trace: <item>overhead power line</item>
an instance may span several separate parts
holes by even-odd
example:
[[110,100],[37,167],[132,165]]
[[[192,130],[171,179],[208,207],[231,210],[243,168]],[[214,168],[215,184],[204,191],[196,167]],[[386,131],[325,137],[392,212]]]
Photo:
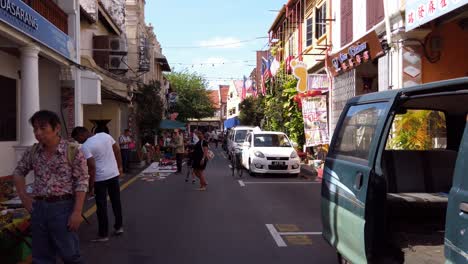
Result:
[[218,44],[208,45],[187,46],[163,46],[163,48],[168,49],[183,49],[198,48],[202,48],[221,47],[225,47],[238,44],[255,41],[259,39],[265,39],[269,37],[256,37],[256,38],[244,40],[237,41],[235,42]]

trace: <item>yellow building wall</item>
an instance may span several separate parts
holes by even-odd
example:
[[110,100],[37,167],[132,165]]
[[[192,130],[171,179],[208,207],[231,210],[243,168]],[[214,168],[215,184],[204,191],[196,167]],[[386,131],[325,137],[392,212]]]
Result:
[[422,82],[425,83],[442,80],[460,77],[468,76],[468,32],[462,30],[458,25],[458,20],[456,20],[443,25],[433,31],[433,33],[441,38],[442,48],[440,59],[437,63],[430,63],[423,55],[422,66]]
[[106,125],[109,129],[110,134],[115,140],[119,137],[122,131],[121,125],[121,113],[119,105],[116,101],[104,100],[102,105],[84,105],[84,126],[91,131],[93,124],[90,120],[112,120]]
[[[302,48],[303,46],[303,60],[307,65],[308,69],[312,68],[319,63],[323,63],[323,59],[325,59],[325,51],[326,45],[331,43],[329,37],[330,27],[329,29],[330,22],[327,23],[327,29],[325,34],[318,39],[315,38],[315,12],[316,8],[320,7],[324,4],[328,5],[326,6],[328,15],[330,11],[330,6],[329,1],[325,0],[306,0],[306,7],[303,25]],[[307,46],[307,19],[313,18],[313,41],[311,46]],[[306,55],[308,54],[324,54],[322,55]]]

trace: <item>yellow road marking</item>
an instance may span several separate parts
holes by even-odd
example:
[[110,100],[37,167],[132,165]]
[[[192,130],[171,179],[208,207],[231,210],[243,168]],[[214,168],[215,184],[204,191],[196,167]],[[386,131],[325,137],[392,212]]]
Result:
[[[137,178],[136,176],[134,177],[123,184],[121,185],[120,190],[121,191],[122,191],[128,187],[131,184],[137,180]],[[87,218],[89,217],[96,212],[96,205],[94,205],[86,211],[83,215]],[[109,199],[110,198],[106,199],[109,200]]]
[[280,232],[299,232],[300,230],[298,226],[294,224],[275,224],[276,229]]
[[294,245],[312,245],[312,241],[311,240],[308,236],[304,235],[286,235],[284,236],[288,243]]

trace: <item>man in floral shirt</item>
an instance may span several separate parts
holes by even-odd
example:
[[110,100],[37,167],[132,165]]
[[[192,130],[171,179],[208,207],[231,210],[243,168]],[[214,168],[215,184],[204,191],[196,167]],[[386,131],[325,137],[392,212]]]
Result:
[[[32,214],[32,249],[33,263],[56,263],[57,254],[65,263],[83,263],[79,248],[79,240],[76,232],[82,220],[82,209],[88,186],[89,177],[85,158],[81,151],[70,143],[64,140],[60,136],[61,125],[58,116],[52,111],[42,110],[35,113],[29,120],[33,128],[35,137],[39,142],[25,152],[13,173],[17,192],[24,206]],[[32,194],[26,193],[25,182],[25,177],[31,170],[35,173]]]

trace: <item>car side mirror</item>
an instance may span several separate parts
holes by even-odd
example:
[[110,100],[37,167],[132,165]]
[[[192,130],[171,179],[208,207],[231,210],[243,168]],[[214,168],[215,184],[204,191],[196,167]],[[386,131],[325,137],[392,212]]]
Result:
[[243,145],[244,147],[249,148],[250,148],[250,142],[244,142]]

